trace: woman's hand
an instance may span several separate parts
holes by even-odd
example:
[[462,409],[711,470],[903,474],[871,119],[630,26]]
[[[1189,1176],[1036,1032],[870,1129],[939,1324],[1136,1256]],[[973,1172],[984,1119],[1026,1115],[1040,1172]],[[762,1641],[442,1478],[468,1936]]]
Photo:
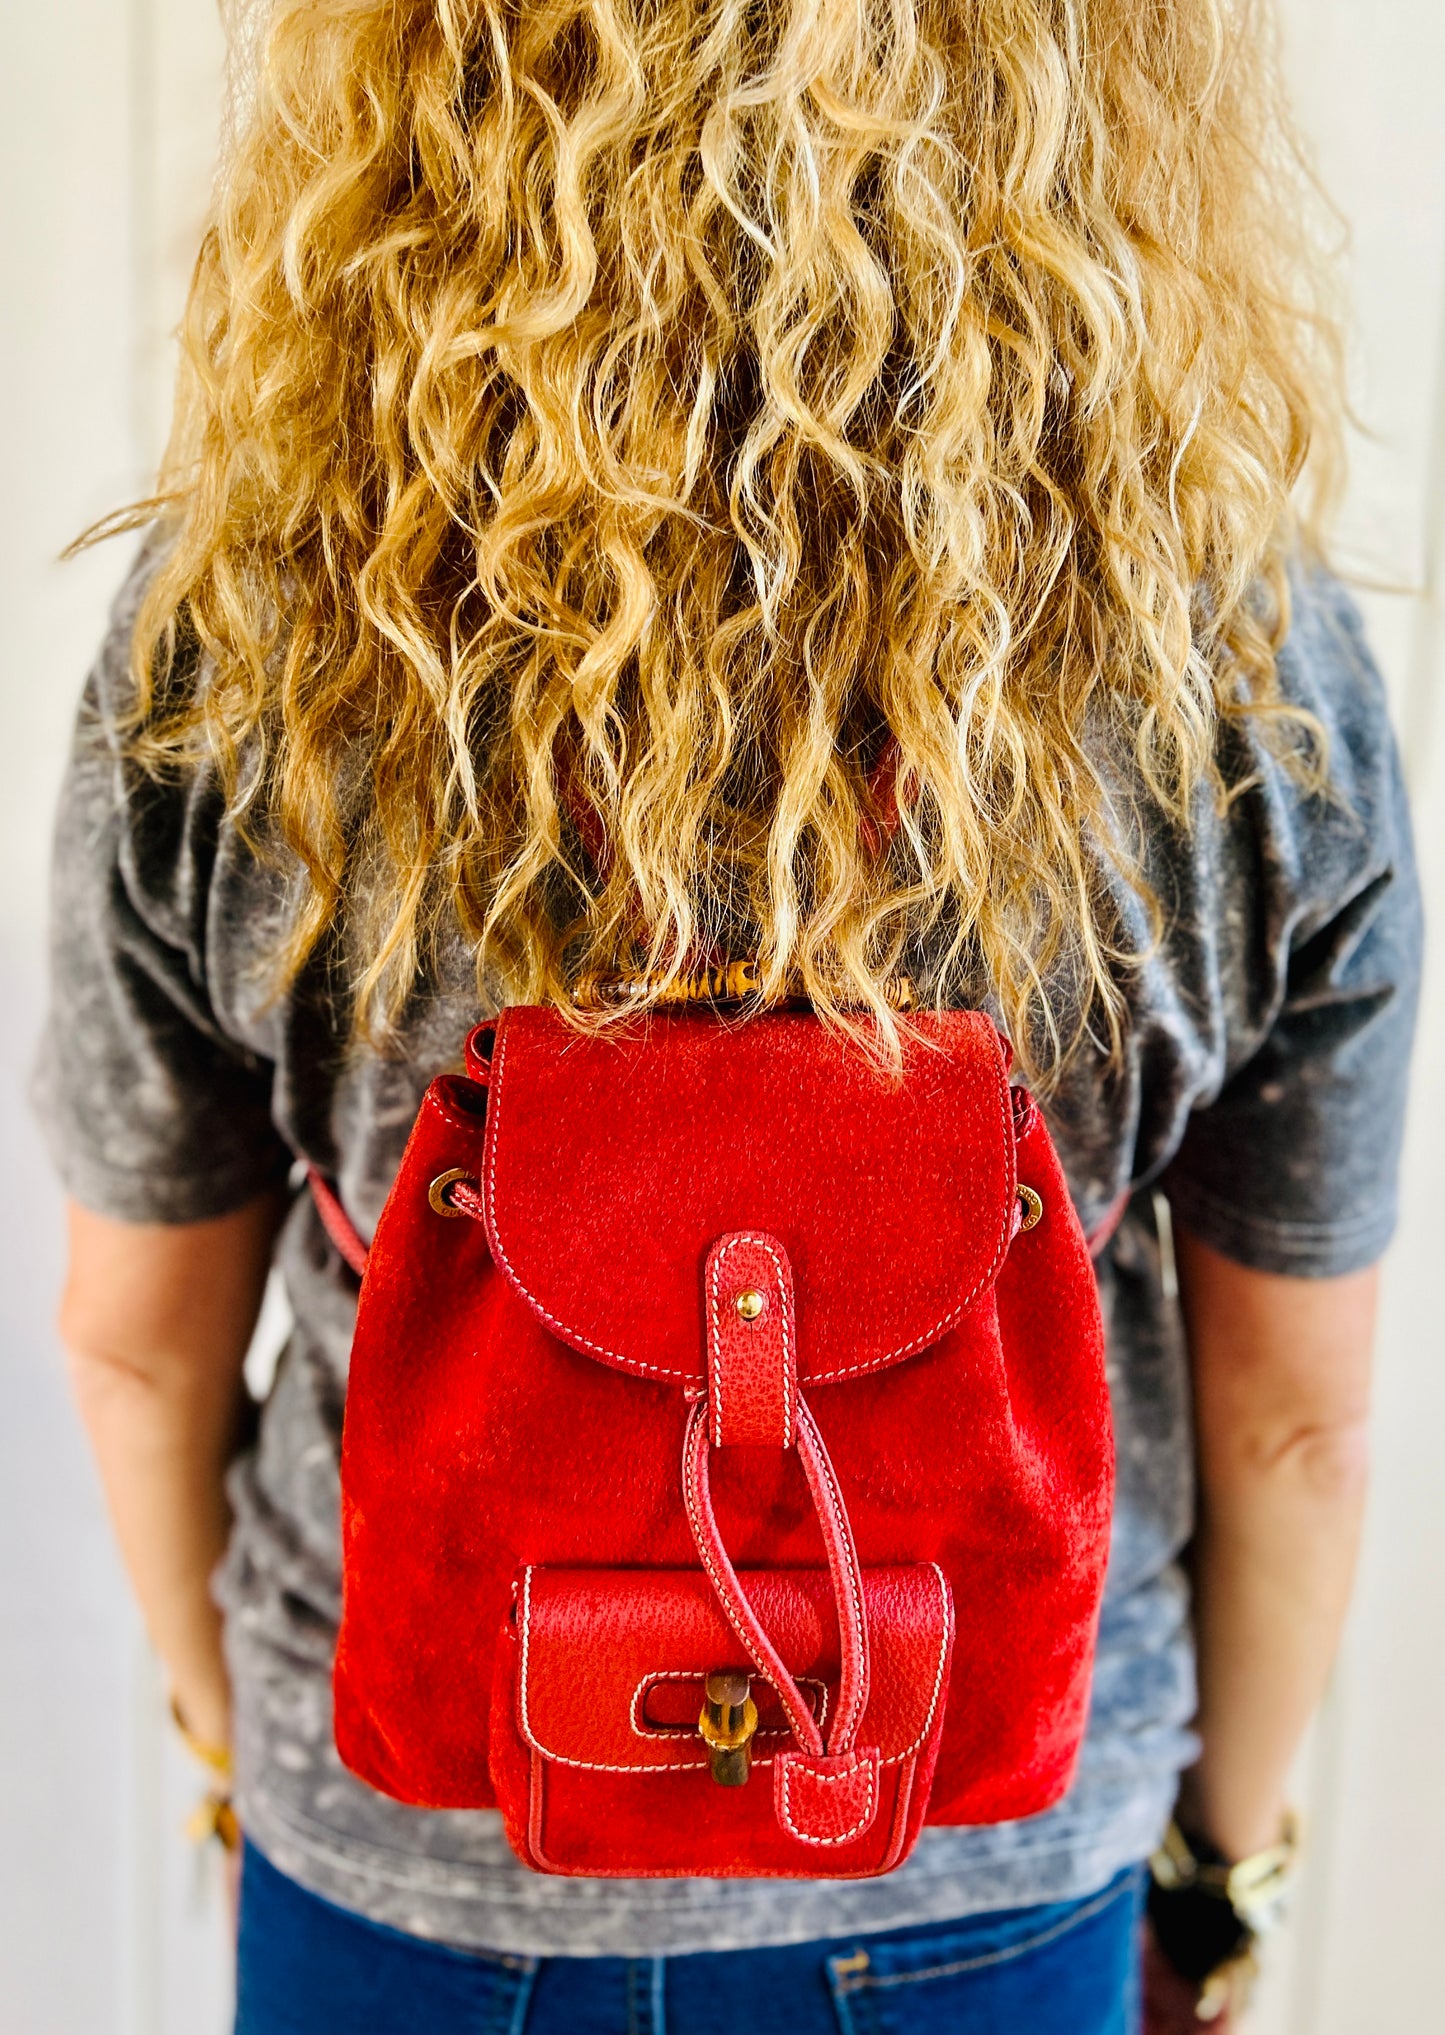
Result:
[[1238,2023],[1231,2010],[1207,2024],[1198,2020],[1195,2009],[1200,1989],[1179,1977],[1160,1952],[1152,1930],[1146,1922],[1142,1937],[1143,2035],[1237,2035]]

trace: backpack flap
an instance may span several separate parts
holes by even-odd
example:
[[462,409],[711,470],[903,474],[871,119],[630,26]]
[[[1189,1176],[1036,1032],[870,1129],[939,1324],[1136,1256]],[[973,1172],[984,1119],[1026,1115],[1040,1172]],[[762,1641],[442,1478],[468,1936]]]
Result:
[[924,1013],[907,1048],[906,1079],[897,1083],[807,1013],[773,1013],[737,1026],[700,1015],[654,1017],[615,1036],[580,1036],[547,1008],[514,1007],[473,1038],[472,1065],[485,1049],[488,1104],[482,1191],[494,1261],[550,1331],[589,1356],[648,1379],[704,1384],[703,1264],[723,1234],[758,1230],[782,1240],[796,1285],[799,1382],[819,1384],[880,1369],[936,1342],[995,1280],[1014,1229],[1014,1139],[1004,1049],[990,1020],[973,1012]]
[[[756,1874],[853,1877],[884,1872],[908,1854],[923,1819],[944,1715],[953,1633],[951,1592],[939,1567],[922,1564],[863,1570],[873,1672],[860,1735],[870,1746],[869,1765],[858,1777],[859,1812],[803,1837],[792,1826],[799,1797],[776,1784],[793,1739],[776,1693],[754,1668],[701,1572],[525,1568],[498,1653],[493,1692],[492,1774],[511,1840],[528,1863],[551,1872],[629,1876]],[[840,1661],[832,1582],[826,1569],[746,1571],[740,1579],[822,1729],[839,1699]],[[748,1780],[741,1786],[716,1785],[699,1723],[708,1676],[730,1668],[749,1678],[757,1714]]]

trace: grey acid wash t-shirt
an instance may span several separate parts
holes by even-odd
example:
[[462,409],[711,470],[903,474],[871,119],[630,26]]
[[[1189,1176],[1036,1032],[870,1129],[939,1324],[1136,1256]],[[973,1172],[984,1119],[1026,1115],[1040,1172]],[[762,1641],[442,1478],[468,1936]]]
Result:
[[[1228,781],[1243,788],[1221,815],[1205,797],[1188,838],[1159,823],[1148,832],[1147,871],[1168,923],[1152,958],[1121,981],[1131,1013],[1122,1072],[1080,1056],[1046,1111],[1086,1230],[1134,1191],[1100,1267],[1118,1451],[1117,1507],[1088,1734],[1075,1784],[1058,1808],[1029,1820],[985,1828],[926,1830],[911,1861],[884,1879],[863,1882],[623,1881],[537,1877],[512,1858],[496,1813],[421,1812],[385,1799],[343,1770],[332,1743],[328,1685],[339,1603],[338,1451],[357,1283],[328,1243],[307,1194],[297,1190],[277,1253],[296,1321],[250,1452],[233,1469],[234,1535],[218,1581],[235,1689],[240,1811],[249,1834],[279,1867],[319,1894],[405,1931],[502,1952],[662,1954],[852,1934],[1087,1894],[1155,1845],[1194,1742],[1187,1589],[1178,1559],[1191,1530],[1192,1492],[1185,1356],[1158,1215],[1160,1191],[1194,1232],[1240,1263],[1302,1276],[1340,1274],[1373,1262],[1390,1236],[1418,967],[1419,909],[1404,797],[1381,689],[1348,597],[1319,575],[1299,585],[1280,681],[1328,730],[1334,797],[1305,796],[1245,723],[1223,733]],[[395,1055],[346,1054],[347,1016],[329,1000],[322,963],[275,1001],[264,971],[287,907],[283,878],[251,859],[208,778],[159,787],[119,760],[112,733],[144,563],[128,579],[81,709],[56,840],[53,997],[37,1090],[58,1167],[74,1198],[116,1218],[180,1223],[220,1215],[311,1162],[333,1176],[364,1235],[379,1215],[422,1093],[480,1015],[471,959],[459,950],[415,996]],[[1125,894],[1118,906],[1141,946],[1148,929]]]

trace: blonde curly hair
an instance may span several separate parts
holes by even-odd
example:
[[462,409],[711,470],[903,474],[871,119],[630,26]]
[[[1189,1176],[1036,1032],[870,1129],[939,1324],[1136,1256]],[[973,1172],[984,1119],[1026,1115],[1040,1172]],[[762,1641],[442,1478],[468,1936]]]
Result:
[[[343,917],[357,1021],[382,1036],[448,929],[513,996],[566,1003],[579,974],[635,963],[658,998],[704,954],[751,952],[759,1002],[801,989],[831,1021],[866,1025],[897,1055],[892,976],[911,968],[931,1001],[983,985],[1037,1076],[1100,1020],[1117,1029],[1125,950],[1100,870],[1132,867],[1128,831],[1101,759],[1122,754],[1151,799],[1183,826],[1215,767],[1220,717],[1272,709],[1301,468],[1333,473],[1339,408],[1335,335],[1266,13],[1242,0],[278,0],[222,176],[188,300],[174,433],[155,501],[171,533],[137,625],[135,746],[154,769],[217,759],[238,819],[305,873],[281,965],[289,978]],[[868,779],[884,748],[896,762],[897,831],[879,834]]]

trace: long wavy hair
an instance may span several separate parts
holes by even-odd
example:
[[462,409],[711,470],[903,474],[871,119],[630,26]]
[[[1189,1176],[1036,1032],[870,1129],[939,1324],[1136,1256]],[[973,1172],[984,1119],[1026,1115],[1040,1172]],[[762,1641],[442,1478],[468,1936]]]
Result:
[[[1273,711],[1302,468],[1329,480],[1337,444],[1337,351],[1303,170],[1279,87],[1272,23],[1254,0],[275,0],[189,292],[173,438],[154,502],[169,532],[135,634],[135,748],[157,770],[213,759],[239,822],[299,871],[282,977],[336,933],[358,1024],[383,1036],[444,938],[460,934],[509,996],[568,1002],[578,976],[633,964],[658,998],[703,956],[753,954],[758,1003],[796,992],[898,1051],[890,979],[911,971],[925,1001],[991,993],[1028,1066],[1044,1078],[1083,1032],[1118,1027],[1129,948],[1112,895],[1131,868],[1128,783],[1182,827],[1217,774],[1221,718]],[[898,824],[879,825],[879,757]]]

